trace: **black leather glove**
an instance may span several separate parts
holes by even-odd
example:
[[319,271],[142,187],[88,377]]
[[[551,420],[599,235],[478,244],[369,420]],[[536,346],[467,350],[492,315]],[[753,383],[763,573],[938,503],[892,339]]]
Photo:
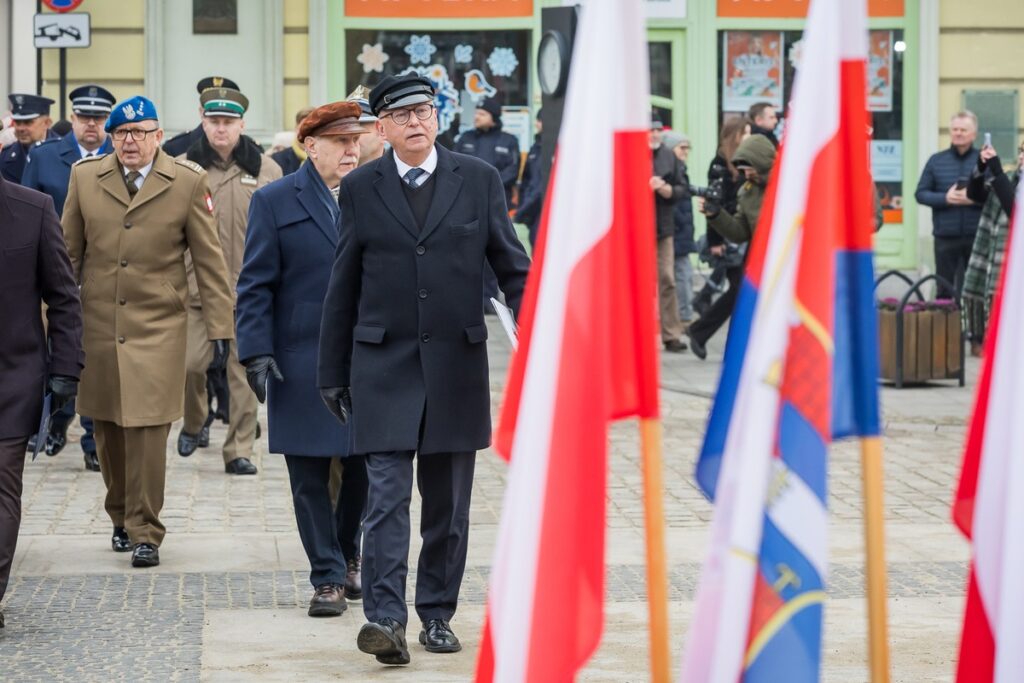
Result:
[[329,387],[320,389],[320,394],[325,404],[331,413],[343,424],[347,424],[352,410],[350,387]]
[[219,339],[212,342],[214,345],[214,351],[213,358],[210,364],[209,368],[215,370],[221,370],[226,368],[229,352],[229,340]]
[[263,355],[254,357],[245,361],[246,378],[249,385],[254,392],[259,403],[264,403],[266,399],[266,384],[271,374],[278,381],[285,380],[272,355]]
[[51,395],[51,414],[60,411],[65,405],[76,397],[78,389],[79,380],[72,377],[61,375],[51,375],[48,380],[47,385],[47,390]]

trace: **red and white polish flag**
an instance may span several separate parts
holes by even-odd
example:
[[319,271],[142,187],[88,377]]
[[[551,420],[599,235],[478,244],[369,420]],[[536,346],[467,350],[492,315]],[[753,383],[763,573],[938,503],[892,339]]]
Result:
[[1007,251],[985,341],[985,357],[968,434],[960,480],[953,506],[953,520],[972,543],[972,559],[957,678],[958,683],[1008,683],[1022,680],[1024,673],[1024,495],[1024,427],[1020,426],[1024,409],[1024,363],[1020,357],[1024,342],[1024,238],[1024,217],[1021,212],[1024,184],[1019,184]]
[[571,681],[598,646],[603,622],[605,511],[608,425],[611,420],[632,416],[657,417],[657,339],[651,158],[649,145],[648,66],[642,0],[617,0],[587,5],[581,13],[557,154],[541,224],[539,248],[528,282],[521,320],[519,345],[512,360],[504,404],[495,438],[495,449],[511,462],[489,589],[486,621],[475,680],[501,683]]

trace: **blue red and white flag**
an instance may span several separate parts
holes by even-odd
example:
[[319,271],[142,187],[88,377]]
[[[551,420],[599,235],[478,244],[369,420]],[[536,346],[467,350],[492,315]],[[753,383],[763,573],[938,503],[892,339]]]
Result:
[[980,378],[963,461],[961,476],[953,507],[953,520],[972,544],[972,560],[956,683],[1007,683],[1020,680],[1024,669],[1024,590],[1024,460],[1024,431],[1019,422],[1024,412],[1024,366],[1020,356],[1024,338],[1024,239],[1020,239],[1024,224],[1024,182],[1018,190],[1006,258],[985,339],[984,367]]
[[834,436],[879,434],[877,323],[873,300],[871,183],[869,174],[866,93],[867,28],[865,0],[814,0],[811,4],[783,143],[754,237],[727,344],[723,371],[697,468],[697,483],[715,503],[711,545],[702,573],[682,670],[683,683],[728,683],[762,681],[819,681],[822,619],[827,577],[827,448]]
[[647,48],[642,0],[618,0],[584,7],[578,27],[558,149],[541,223],[539,247],[527,285],[518,345],[510,367],[507,390],[493,446],[510,464],[487,602],[487,616],[475,680],[508,683],[571,682],[599,644],[603,622],[608,424],[629,416],[658,417],[658,360],[653,225]]

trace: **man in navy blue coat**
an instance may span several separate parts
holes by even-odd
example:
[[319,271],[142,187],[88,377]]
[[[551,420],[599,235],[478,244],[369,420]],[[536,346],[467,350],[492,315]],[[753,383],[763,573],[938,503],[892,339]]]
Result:
[[[52,198],[58,216],[62,215],[70,179],[71,167],[81,159],[110,153],[113,149],[112,143],[104,128],[116,99],[113,94],[98,85],[88,84],[72,90],[69,96],[72,107],[71,125],[72,133],[61,139],[47,141],[33,149],[22,176],[22,185],[43,192]],[[45,439],[45,451],[50,457],[60,452],[66,444],[67,429],[75,414],[75,402],[70,402],[51,419],[50,432]],[[86,470],[100,472],[91,419],[82,417],[82,426],[86,430],[81,442]],[[34,448],[34,443],[30,443],[29,448]]]
[[51,128],[52,122],[49,112],[50,106],[54,103],[52,99],[31,94],[19,93],[11,93],[8,98],[11,105],[11,117],[17,142],[5,148],[0,153],[0,177],[20,185],[26,163],[36,147],[45,141],[60,138]]
[[[309,606],[309,616],[337,616],[345,610],[347,599],[359,599],[357,576],[359,559],[359,523],[366,496],[366,474],[362,456],[350,455],[348,430],[331,415],[317,393],[316,372],[322,305],[331,273],[334,250],[338,242],[338,205],[336,195],[342,177],[356,167],[359,157],[359,136],[365,133],[358,103],[334,102],[312,111],[301,123],[297,135],[308,157],[297,171],[256,191],[250,202],[243,263],[238,280],[236,318],[238,355],[258,400],[268,402],[269,451],[284,454],[289,474],[298,531],[311,566],[310,580],[315,590]],[[329,473],[333,457],[344,458],[344,473],[338,503],[341,513],[337,518],[330,502]],[[348,533],[335,531],[339,523]]]
[[368,621],[359,632],[357,646],[387,665],[410,662],[405,636],[407,613],[405,592],[410,534],[409,506],[413,479],[413,459],[417,456],[416,479],[423,502],[420,529],[422,547],[417,568],[416,611],[424,626],[418,638],[428,652],[455,652],[462,648],[449,623],[456,610],[468,543],[469,510],[476,451],[490,445],[490,395],[486,341],[488,335],[481,298],[485,262],[491,265],[513,310],[518,312],[530,263],[507,215],[502,179],[494,168],[480,160],[435,146],[438,125],[431,82],[421,76],[385,77],[373,90],[369,101],[392,151],[346,176],[340,190],[341,227],[337,253],[322,313],[318,382],[326,404],[343,422],[352,416],[353,453],[365,454],[369,489],[364,525],[362,580],[364,614]]

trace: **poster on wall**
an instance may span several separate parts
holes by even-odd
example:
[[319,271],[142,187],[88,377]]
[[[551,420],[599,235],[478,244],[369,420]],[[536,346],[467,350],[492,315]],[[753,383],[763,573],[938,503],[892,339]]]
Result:
[[903,149],[901,140],[871,140],[871,166],[872,174],[883,210],[884,223],[902,223],[903,217],[902,211],[903,207],[902,186],[903,174]]
[[890,112],[893,108],[893,31],[874,30],[870,31],[868,69],[868,110]]
[[751,105],[760,102],[768,102],[781,111],[783,107],[783,62],[784,39],[782,31],[723,31],[722,110],[728,112],[746,112]]

